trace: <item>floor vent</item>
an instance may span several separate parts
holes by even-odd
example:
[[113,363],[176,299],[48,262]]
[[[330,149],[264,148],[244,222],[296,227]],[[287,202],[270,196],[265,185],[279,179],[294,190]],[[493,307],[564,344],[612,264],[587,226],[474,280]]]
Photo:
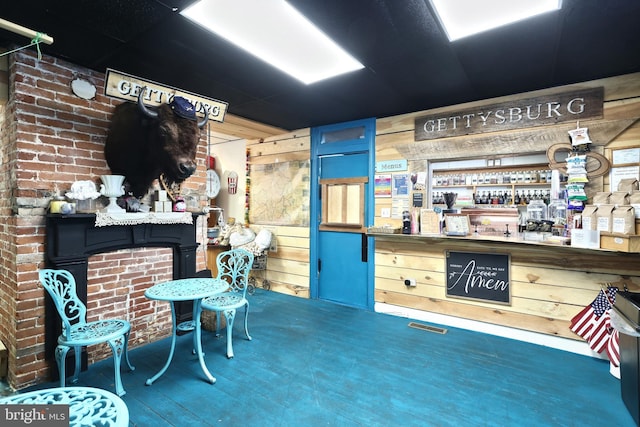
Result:
[[447,333],[447,329],[439,327],[432,326],[414,322],[411,322],[407,325],[410,327],[427,331],[435,333],[443,334]]

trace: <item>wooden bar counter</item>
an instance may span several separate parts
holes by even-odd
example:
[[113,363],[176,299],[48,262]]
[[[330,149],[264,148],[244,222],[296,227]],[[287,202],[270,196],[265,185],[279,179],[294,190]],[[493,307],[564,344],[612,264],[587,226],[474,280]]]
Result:
[[[515,234],[509,237],[473,235],[457,237],[442,235],[415,235],[370,233],[375,239],[375,302],[415,309],[577,340],[582,339],[569,330],[569,320],[593,301],[601,288],[611,285],[621,289],[625,286],[632,291],[640,291],[640,254],[598,249],[577,248],[565,245],[526,241]],[[446,294],[446,251],[500,254],[508,254],[510,259],[510,304],[501,304],[480,300],[455,298]],[[405,286],[404,281],[409,278],[416,279],[416,287]]]

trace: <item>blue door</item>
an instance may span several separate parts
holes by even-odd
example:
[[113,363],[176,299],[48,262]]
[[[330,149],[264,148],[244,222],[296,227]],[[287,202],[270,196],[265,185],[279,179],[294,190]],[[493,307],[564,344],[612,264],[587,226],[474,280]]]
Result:
[[373,309],[374,298],[373,291],[373,240],[366,235],[366,229],[373,221],[373,148],[376,121],[372,119],[312,129],[312,196],[311,211],[313,220],[311,226],[311,297],[360,308]]

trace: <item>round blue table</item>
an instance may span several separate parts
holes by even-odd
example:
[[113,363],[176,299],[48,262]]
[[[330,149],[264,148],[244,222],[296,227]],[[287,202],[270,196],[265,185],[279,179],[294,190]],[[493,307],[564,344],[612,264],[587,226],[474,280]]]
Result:
[[194,347],[197,353],[201,368],[211,384],[215,383],[216,379],[209,372],[204,362],[201,339],[201,303],[203,298],[221,293],[227,290],[229,286],[227,282],[212,278],[189,278],[185,279],[179,279],[156,284],[145,291],[145,296],[150,299],[164,301],[169,301],[172,315],[172,339],[170,352],[167,360],[163,368],[151,378],[147,379],[146,385],[150,385],[160,377],[166,371],[169,366],[174,354],[178,329],[183,329],[177,324],[175,310],[175,302],[184,301],[193,301],[193,327],[195,331],[194,340]]

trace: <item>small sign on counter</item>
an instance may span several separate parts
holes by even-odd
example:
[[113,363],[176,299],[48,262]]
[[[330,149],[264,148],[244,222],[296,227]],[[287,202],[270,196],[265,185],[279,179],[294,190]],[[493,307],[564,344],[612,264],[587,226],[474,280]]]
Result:
[[420,234],[440,234],[440,219],[439,214],[432,209],[421,209],[420,214]]
[[470,223],[469,216],[464,214],[445,214],[446,234],[454,236],[467,236],[470,232]]

